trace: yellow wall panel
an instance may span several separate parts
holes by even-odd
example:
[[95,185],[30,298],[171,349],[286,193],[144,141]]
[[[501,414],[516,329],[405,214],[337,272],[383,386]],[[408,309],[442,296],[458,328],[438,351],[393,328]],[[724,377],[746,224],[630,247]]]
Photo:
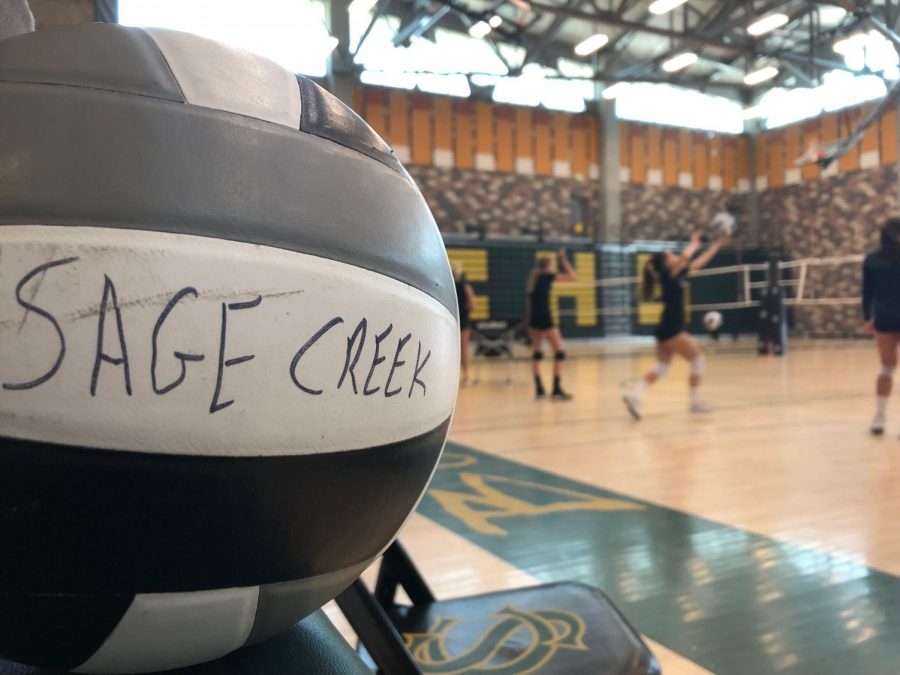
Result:
[[620,167],[631,170],[631,141],[634,125],[624,122],[619,122],[619,129],[620,161]]
[[542,110],[535,110],[534,115],[535,124],[534,128],[535,148],[535,175],[552,175],[550,118],[548,113]]
[[455,129],[455,167],[468,169],[474,167],[474,131],[472,106],[467,102],[456,102]]
[[391,91],[389,97],[389,109],[388,132],[389,143],[394,147],[403,146],[409,147],[410,143],[410,128],[409,105],[409,98],[407,92],[397,91]]
[[514,127],[513,110],[504,106],[495,108],[496,132],[496,169],[499,171],[510,172],[514,171],[514,148],[513,141]]
[[801,147],[801,137],[802,129],[801,125],[791,125],[784,130],[784,152],[785,170],[788,171],[797,169],[795,162],[802,152]]
[[647,170],[662,171],[662,128],[656,125],[647,125],[646,129],[647,145]]
[[666,130],[663,136],[663,183],[667,186],[674,186],[678,185],[678,161],[677,134],[674,130]]
[[476,152],[479,154],[493,156],[494,152],[493,104],[487,102],[475,102],[476,120]]
[[534,130],[532,122],[532,110],[527,108],[516,108],[515,119],[515,132],[516,136],[515,151],[515,155],[517,159],[530,159],[534,157]]
[[[864,131],[860,146],[861,153],[878,151],[880,150],[879,135],[879,125],[877,120]],[[871,113],[875,106],[873,105],[865,105],[861,111],[861,115],[866,116]]]
[[631,125],[630,157],[631,161],[630,174],[630,181],[633,183],[642,184],[646,182],[646,143],[645,130],[642,125]]
[[693,134],[689,131],[683,129],[679,131],[678,143],[679,165],[678,169],[680,173],[692,174],[693,160]]
[[739,180],[750,178],[750,164],[749,145],[750,141],[749,137],[745,135],[741,135],[737,140],[737,176]]
[[723,138],[722,149],[722,169],[723,189],[726,191],[732,191],[736,189],[737,185],[737,144],[736,139],[730,137]]
[[582,118],[575,118],[572,123],[571,132],[572,136],[571,151],[571,158],[572,174],[575,178],[588,176],[588,131],[586,120]]
[[558,112],[553,114],[553,161],[567,162],[571,160],[570,120],[572,120],[574,116],[564,113]]
[[[855,128],[859,117],[859,110],[848,110],[842,112],[839,119],[838,138],[845,138],[850,135]],[[847,172],[854,171],[859,169],[859,161],[860,145],[857,143],[850,147],[846,153],[839,158],[839,168],[842,173]]]
[[420,165],[428,165],[432,163],[433,157],[432,111],[432,98],[421,95],[415,95],[413,102],[413,126],[411,155],[413,164]]
[[708,137],[702,133],[695,133],[693,138],[694,160],[694,167],[693,184],[694,188],[703,189],[707,189],[709,182],[709,158]]
[[716,176],[722,179],[723,173],[723,159],[722,136],[716,133],[709,141],[709,172],[710,176]]
[[771,131],[766,134],[766,140],[769,160],[768,165],[768,187],[774,187],[784,185],[784,174],[785,170],[784,155],[784,135],[782,130],[775,131]]
[[447,150],[452,150],[452,102],[449,98],[440,97],[434,99],[434,145],[436,149]]
[[365,95],[364,112],[363,117],[372,128],[381,136],[387,140],[389,137],[389,131],[387,123],[387,113],[388,97],[382,90],[370,89],[365,89]]
[[759,177],[768,177],[768,152],[766,136],[763,134],[758,134],[754,140],[755,144],[756,166],[756,176],[752,178],[755,179]]
[[898,157],[897,118],[897,113],[896,108],[891,108],[884,113],[880,121],[881,139],[881,161],[882,165],[892,164],[896,162]]
[[[813,148],[821,145],[821,138],[820,121],[818,119],[802,124],[802,135],[800,152],[802,154]],[[804,182],[814,181],[820,179],[821,169],[814,163],[809,163],[801,166],[801,177]]]

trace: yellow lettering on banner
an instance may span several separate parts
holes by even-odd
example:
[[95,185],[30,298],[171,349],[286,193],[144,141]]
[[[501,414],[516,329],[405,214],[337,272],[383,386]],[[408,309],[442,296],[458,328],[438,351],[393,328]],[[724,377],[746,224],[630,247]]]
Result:
[[[460,265],[468,282],[489,282],[488,250],[484,249],[468,248],[448,248],[447,253],[451,263]],[[490,298],[485,295],[475,294],[475,304],[470,314],[471,320],[486,320],[490,318]]]
[[[508,532],[490,521],[496,519],[520,516],[540,516],[562,512],[644,510],[644,505],[624,500],[600,497],[593,494],[500,476],[461,472],[458,477],[472,492],[461,492],[432,488],[428,494],[439,502],[445,511],[461,520],[474,531],[488,535],[506,536]],[[502,491],[503,485],[526,490],[534,496],[536,501],[527,501]]]
[[[577,326],[596,326],[598,322],[596,299],[595,254],[591,252],[575,252],[572,261],[576,276],[576,280],[572,282],[554,283],[552,287],[550,300],[552,317],[555,323],[559,324],[559,298],[573,298],[575,302],[575,322]],[[547,257],[553,260],[553,271],[558,273],[557,251],[536,251],[535,258]]]

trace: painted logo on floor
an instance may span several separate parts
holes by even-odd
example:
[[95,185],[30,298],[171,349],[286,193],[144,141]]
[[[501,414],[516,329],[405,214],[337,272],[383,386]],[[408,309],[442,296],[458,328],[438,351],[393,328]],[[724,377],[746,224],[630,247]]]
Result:
[[572,612],[559,609],[525,610],[509,605],[493,614],[496,620],[466,651],[457,655],[451,654],[447,644],[449,635],[454,626],[463,624],[464,619],[438,617],[428,633],[407,633],[402,636],[423,673],[431,675],[475,674],[508,675],[526,675],[534,672],[549,661],[560,650],[586,651],[588,647],[583,642],[585,623],[580,616]]

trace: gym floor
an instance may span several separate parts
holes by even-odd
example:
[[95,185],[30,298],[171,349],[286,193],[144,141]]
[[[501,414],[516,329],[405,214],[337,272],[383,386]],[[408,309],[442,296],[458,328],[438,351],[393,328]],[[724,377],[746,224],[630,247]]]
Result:
[[649,641],[667,673],[896,673],[900,656],[900,541],[895,520],[900,507],[900,404],[894,403],[886,436],[874,439],[866,433],[875,404],[872,392],[877,363],[873,346],[865,342],[796,343],[785,358],[758,357],[747,342],[708,349],[705,397],[717,407],[710,415],[692,416],[687,413],[687,365],[680,363],[644,397],[644,420],[633,422],[620,402],[620,382],[636,377],[655,362],[650,346],[624,346],[570,360],[563,381],[576,396],[569,404],[533,400],[528,362],[478,364],[478,383],[461,388],[449,444],[428,494],[400,537],[440,599],[558,580],[579,580],[601,587]]

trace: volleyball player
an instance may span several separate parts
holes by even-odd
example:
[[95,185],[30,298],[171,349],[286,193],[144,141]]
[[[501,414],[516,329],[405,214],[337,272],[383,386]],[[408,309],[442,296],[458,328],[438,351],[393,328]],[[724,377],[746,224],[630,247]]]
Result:
[[536,397],[539,399],[547,397],[540,375],[539,363],[543,359],[542,344],[546,338],[554,351],[554,375],[551,399],[565,401],[572,399],[572,395],[562,389],[560,379],[565,356],[564,347],[560,331],[553,321],[550,305],[550,295],[553,282],[566,282],[576,280],[575,272],[567,257],[565,249],[560,248],[558,254],[563,273],[557,273],[552,270],[552,258],[544,256],[538,258],[528,280],[526,290],[528,298],[528,332],[532,347],[532,369],[534,378]]
[[630,414],[638,421],[641,417],[640,409],[642,397],[647,388],[668,372],[673,355],[680,355],[690,364],[690,410],[694,413],[704,413],[711,410],[711,406],[700,397],[699,390],[704,370],[704,357],[696,342],[685,329],[685,315],[684,292],[689,274],[702,268],[714,257],[726,240],[724,236],[692,260],[701,247],[699,233],[694,233],[688,246],[680,254],[668,249],[655,253],[642,269],[641,292],[644,301],[655,298],[657,285],[661,290],[663,309],[659,323],[654,333],[657,344],[657,366],[640,379],[633,389],[623,396],[623,400]]
[[876,382],[876,413],[870,428],[872,435],[882,435],[885,427],[886,408],[892,389],[893,377],[897,364],[897,354],[900,343],[900,219],[892,218],[887,220],[881,229],[880,248],[866,256],[863,265],[862,299],[865,330],[874,334],[881,365]]

